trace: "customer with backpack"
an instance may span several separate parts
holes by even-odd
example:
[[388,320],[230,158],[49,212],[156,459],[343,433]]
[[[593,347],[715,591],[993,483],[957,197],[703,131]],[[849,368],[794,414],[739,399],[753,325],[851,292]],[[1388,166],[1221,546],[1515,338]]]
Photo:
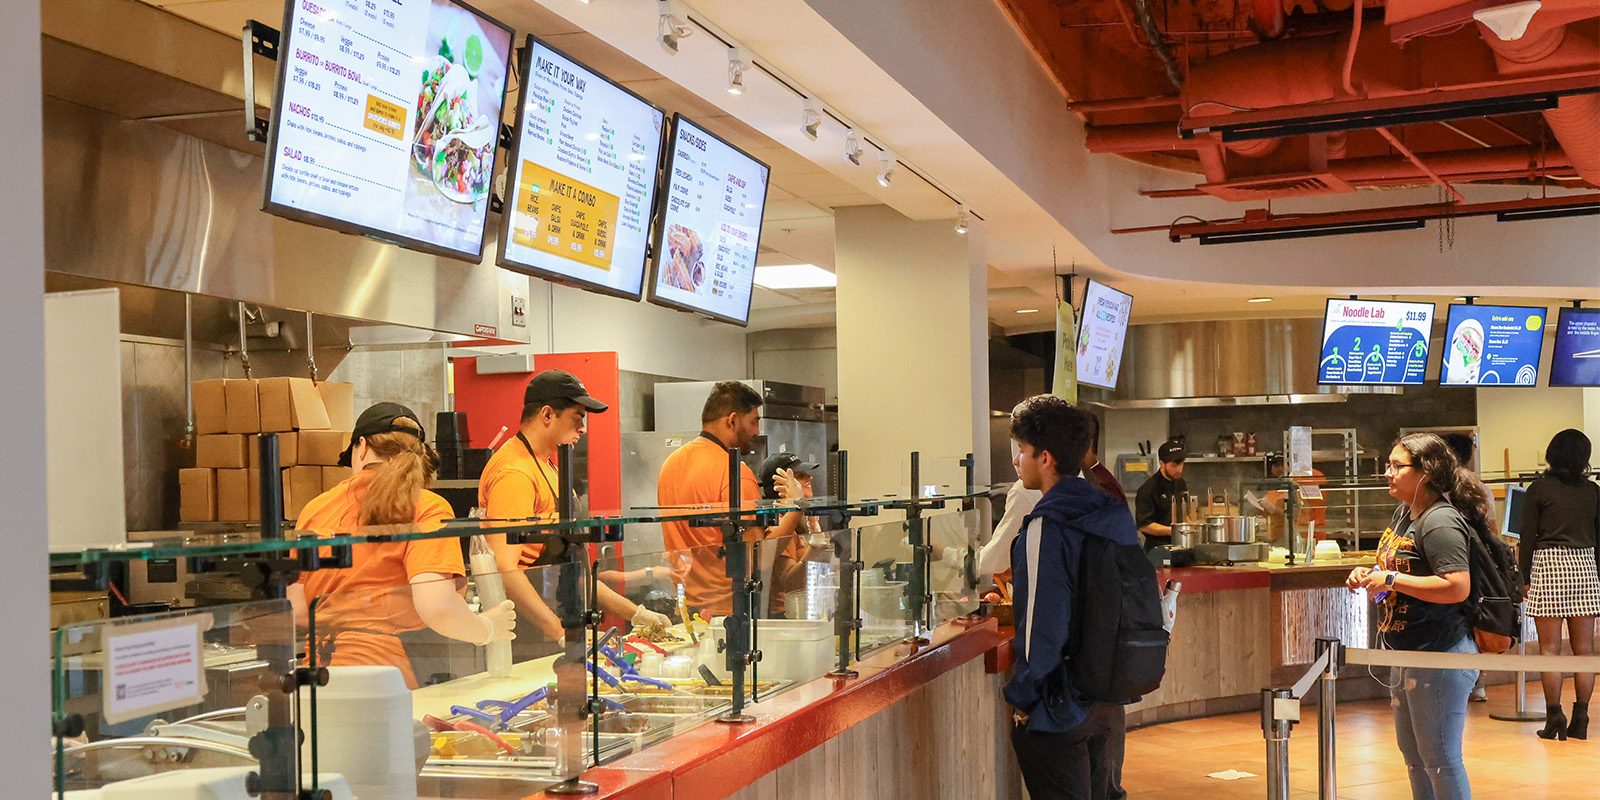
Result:
[[[1105,556],[1123,548],[1144,565],[1150,604],[1156,604],[1154,573],[1142,555],[1133,523],[1125,507],[1078,476],[1089,438],[1089,423],[1084,414],[1057,396],[1043,395],[1027,399],[1012,412],[1011,434],[1017,445],[1013,461],[1025,487],[1044,493],[1012,545],[1016,669],[1003,694],[1013,708],[1014,725],[1011,738],[1028,792],[1034,800],[1061,798],[1100,800],[1108,796],[1110,776],[1106,749],[1112,698],[1090,699],[1082,675],[1099,677],[1105,665],[1093,657],[1123,652],[1116,644],[1084,646],[1085,619],[1092,611],[1118,611],[1121,598],[1090,597],[1082,579],[1086,557],[1098,567]],[[1118,677],[1144,674],[1143,664],[1131,664],[1116,672]],[[1083,673],[1084,666],[1103,668]]]
[[[1596,567],[1597,524],[1600,520],[1600,486],[1585,478],[1592,446],[1585,433],[1569,428],[1554,435],[1546,450],[1547,473],[1531,483],[1522,502],[1520,564],[1529,584],[1525,589],[1529,616],[1534,616],[1542,655],[1560,654],[1563,620],[1567,627],[1574,655],[1593,655],[1596,619],[1600,612],[1600,581]],[[1595,685],[1594,673],[1575,673],[1575,700],[1570,724],[1561,710],[1562,673],[1545,671],[1541,676],[1547,707],[1547,724],[1537,735],[1546,739],[1587,739],[1588,707]]]
[[[1457,653],[1478,653],[1467,601],[1472,591],[1472,551],[1482,545],[1469,517],[1484,501],[1447,444],[1435,434],[1414,434],[1401,438],[1391,450],[1386,471],[1389,494],[1401,503],[1380,542],[1376,568],[1357,567],[1346,582],[1351,591],[1365,588],[1375,600],[1381,600],[1379,625],[1383,646],[1391,649]],[[1462,756],[1462,741],[1469,694],[1477,678],[1478,670],[1394,667],[1389,685],[1394,708],[1397,742],[1406,764],[1415,800],[1464,800],[1472,795]]]

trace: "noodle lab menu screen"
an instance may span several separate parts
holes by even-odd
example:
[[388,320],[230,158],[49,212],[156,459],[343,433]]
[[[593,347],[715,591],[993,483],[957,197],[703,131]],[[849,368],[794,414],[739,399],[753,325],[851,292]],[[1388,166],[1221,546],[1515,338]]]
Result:
[[530,40],[512,168],[513,203],[508,206],[501,238],[500,264],[636,300],[642,295],[651,212],[654,208],[664,112],[535,39]]
[[1419,385],[1423,383],[1432,323],[1433,304],[1329,299],[1326,309],[1318,384]]
[[481,256],[511,41],[510,30],[449,0],[291,0],[286,11],[279,65],[279,88],[267,169],[266,210],[287,217],[390,240],[426,252],[475,259]]
[[1087,286],[1078,334],[1076,360],[1077,378],[1079,382],[1110,389],[1116,388],[1131,311],[1132,296],[1091,280]]
[[769,174],[768,167],[680,116],[675,116],[673,133],[651,300],[666,305],[702,313],[743,326],[748,320],[757,251]]
[[1564,307],[1560,308],[1549,381],[1550,386],[1579,387],[1600,387],[1600,309]]
[[1536,381],[1543,340],[1546,309],[1530,307],[1451,305],[1448,312],[1441,381],[1445,385],[1503,385],[1534,386]]

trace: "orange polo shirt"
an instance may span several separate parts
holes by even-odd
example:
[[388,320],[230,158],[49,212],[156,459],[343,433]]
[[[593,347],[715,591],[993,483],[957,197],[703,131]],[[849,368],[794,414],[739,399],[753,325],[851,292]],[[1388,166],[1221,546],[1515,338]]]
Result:
[[[541,518],[555,519],[557,514],[557,495],[558,475],[553,465],[533,455],[520,438],[514,437],[502,444],[487,463],[481,476],[478,505],[485,510],[487,518],[494,520]],[[528,543],[524,545],[519,560],[519,569],[528,570],[543,550],[543,544]]]
[[[324,569],[303,574],[300,580],[311,608],[319,655],[332,650],[331,656],[317,659],[321,665],[392,665],[400,668],[410,688],[417,686],[405,650],[394,634],[426,627],[412,604],[410,580],[417,575],[431,573],[454,577],[466,575],[458,538],[444,538],[386,543],[360,543],[352,546],[352,566],[345,569]],[[308,502],[298,520],[297,529],[325,537],[359,530],[359,496],[371,473],[361,472]],[[413,525],[422,530],[435,529],[454,516],[448,501],[433,492],[420,493]]]
[[[722,543],[722,530],[717,527],[691,527],[686,520],[662,522],[664,546],[673,559],[688,556],[689,571],[685,581],[686,602],[690,608],[725,615],[731,612],[732,581],[726,575],[725,559],[718,556],[717,549]],[[658,478],[658,501],[662,506],[696,505],[727,506],[729,499],[728,453],[720,444],[699,435],[669,456],[663,464]],[[752,507],[759,496],[759,486],[754,472],[741,462],[741,499],[744,507]]]

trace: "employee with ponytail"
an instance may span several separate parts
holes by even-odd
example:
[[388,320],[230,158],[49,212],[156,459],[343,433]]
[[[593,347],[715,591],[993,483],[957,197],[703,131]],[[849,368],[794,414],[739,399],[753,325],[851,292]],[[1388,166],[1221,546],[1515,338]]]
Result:
[[[455,537],[353,545],[351,568],[309,571],[288,592],[298,620],[307,622],[308,602],[312,611],[315,661],[320,666],[391,665],[399,668],[409,688],[435,673],[424,667],[428,656],[418,644],[426,629],[448,638],[477,645],[513,638],[514,608],[510,601],[474,614],[460,593],[466,581],[459,541]],[[355,475],[307,503],[298,519],[298,529],[323,536],[358,533],[376,526],[394,526],[395,533],[433,530],[454,515],[445,499],[427,490],[439,463],[436,453],[428,447],[417,414],[397,403],[378,403],[358,418],[347,454]]]
[[[1469,548],[1485,499],[1465,473],[1449,446],[1435,434],[1414,434],[1401,438],[1391,450],[1386,471],[1390,495],[1401,503],[1380,542],[1376,568],[1357,567],[1346,580],[1351,592],[1364,588],[1376,599],[1381,599],[1379,628],[1385,648],[1454,653],[1477,653],[1464,605],[1470,593]],[[1406,764],[1415,800],[1464,800],[1472,794],[1461,754],[1468,698],[1479,673],[1475,670],[1394,667],[1389,685],[1394,710],[1397,742]]]

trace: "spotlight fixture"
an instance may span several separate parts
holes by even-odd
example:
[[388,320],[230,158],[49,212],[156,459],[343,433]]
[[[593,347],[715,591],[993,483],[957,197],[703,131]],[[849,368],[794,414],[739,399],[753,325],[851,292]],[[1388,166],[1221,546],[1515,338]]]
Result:
[[813,98],[808,97],[803,100],[802,114],[803,124],[803,133],[810,139],[814,141],[818,138],[818,130],[822,120],[821,105]]
[[881,187],[889,188],[893,174],[897,168],[896,158],[893,152],[885,149],[878,152],[878,159],[881,165],[877,180]]
[[735,95],[742,94],[744,88],[743,75],[748,68],[748,63],[744,60],[742,51],[739,47],[733,46],[728,48],[728,72],[726,89],[728,93]]
[[970,224],[968,207],[962,203],[959,208],[959,213],[955,227],[955,233],[963,235],[967,233]]
[[845,160],[853,165],[860,166],[861,145],[859,136],[855,128],[848,128],[846,132],[845,145]]
[[693,31],[686,22],[684,17],[679,15],[677,5],[671,0],[658,0],[659,21],[658,26],[658,42],[664,51],[673,56],[678,53],[679,40],[688,36],[692,35]]

